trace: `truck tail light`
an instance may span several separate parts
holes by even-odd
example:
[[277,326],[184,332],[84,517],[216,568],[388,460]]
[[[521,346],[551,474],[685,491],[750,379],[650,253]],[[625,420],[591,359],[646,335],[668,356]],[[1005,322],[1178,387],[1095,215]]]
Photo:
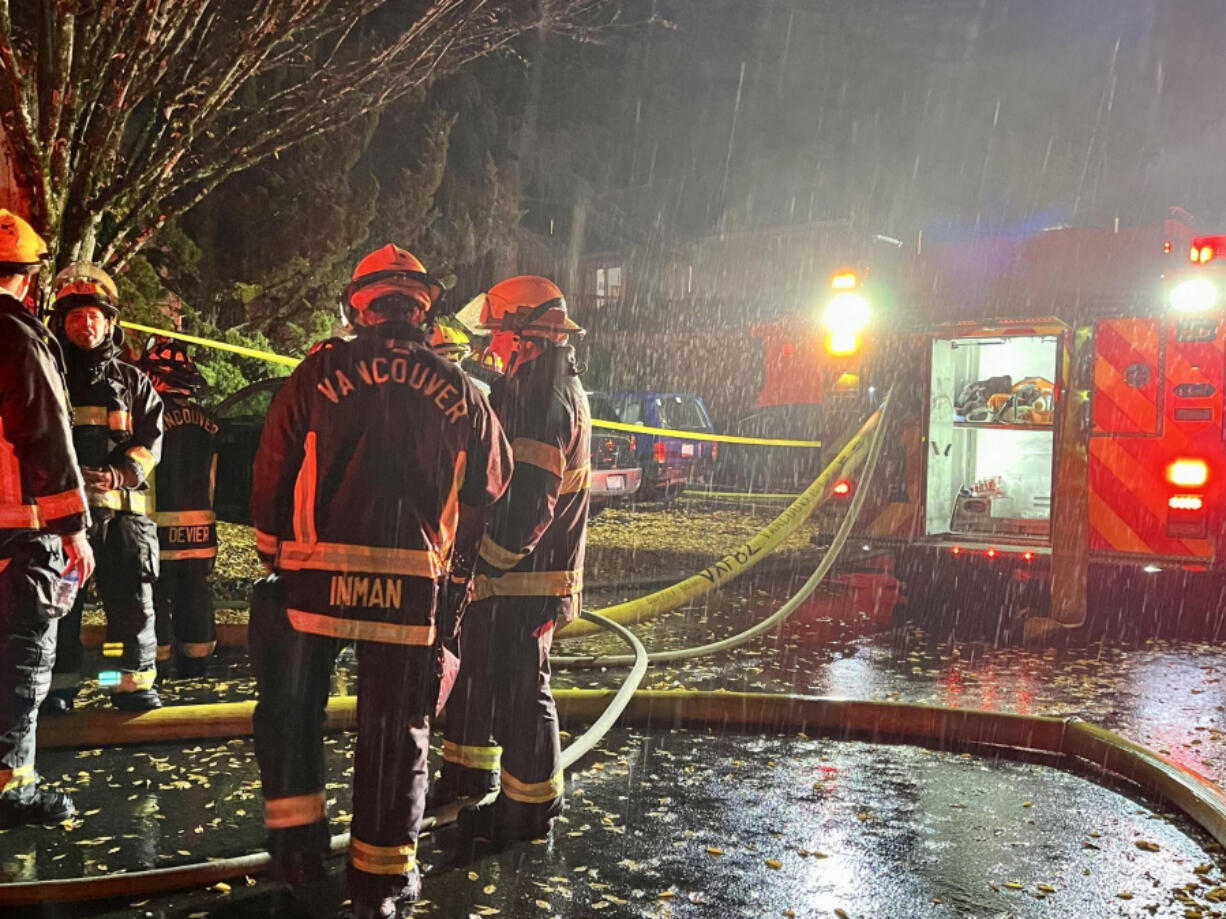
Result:
[[655,461],[660,464],[664,464],[667,459],[667,445],[662,441],[657,440],[654,445],[653,452]]
[[712,461],[716,460],[718,456],[719,444],[713,441],[710,446],[710,456]]
[[849,497],[853,490],[853,483],[845,479],[836,483],[832,490],[832,495],[839,497]]
[[1207,463],[1203,460],[1181,458],[1170,464],[1167,469],[1167,479],[1171,484],[1181,487],[1196,487],[1203,486],[1207,483],[1209,475]]
[[1187,511],[1198,511],[1203,509],[1204,505],[1204,501],[1202,497],[1197,495],[1177,495],[1169,498],[1168,504],[1171,509]]

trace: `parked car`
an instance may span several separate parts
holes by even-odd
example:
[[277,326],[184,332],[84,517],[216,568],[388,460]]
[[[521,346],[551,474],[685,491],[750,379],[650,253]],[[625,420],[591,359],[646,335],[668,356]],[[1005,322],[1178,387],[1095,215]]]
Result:
[[[218,443],[218,469],[215,506],[218,519],[239,524],[250,524],[250,501],[253,484],[252,467],[268,409],[276,392],[285,381],[282,377],[254,383],[235,393],[218,405],[214,413],[219,426]],[[634,453],[634,438],[619,432],[594,429],[591,452],[592,484],[591,496],[594,505],[598,507],[635,494],[640,488],[643,472]],[[601,394],[591,394],[593,415],[611,412]]]
[[[678,496],[691,480],[708,480],[720,446],[712,442],[645,433],[633,433],[637,458],[643,469],[642,495],[657,498],[666,498]],[[611,417],[600,416],[593,406],[593,416],[635,425],[698,433],[715,433],[710,417],[700,397],[692,394],[624,390],[607,393]]]
[[[635,435],[593,427],[591,441],[591,465],[592,471],[591,500],[594,507],[612,503],[618,499],[636,494],[641,487],[643,471],[635,455]],[[616,416],[607,395],[599,393],[588,393],[593,418],[611,419]]]

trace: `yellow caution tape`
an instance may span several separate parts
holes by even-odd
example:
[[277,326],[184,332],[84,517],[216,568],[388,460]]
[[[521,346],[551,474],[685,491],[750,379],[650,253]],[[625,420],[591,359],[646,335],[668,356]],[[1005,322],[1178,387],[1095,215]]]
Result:
[[228,351],[237,354],[291,367],[296,367],[301,361],[297,358],[202,338],[174,330],[159,329],[129,322],[121,321],[120,325],[128,329],[168,337],[211,348]]
[[693,500],[701,500],[709,498],[742,500],[746,501],[761,500],[791,500],[800,497],[802,493],[768,493],[717,491],[699,490],[691,488],[682,494],[683,498]]
[[591,424],[595,427],[632,433],[649,434],[678,438],[725,443],[791,447],[818,448],[822,446],[821,441],[757,438],[732,435],[722,435],[688,431],[681,431],[596,419],[592,419]]
[[[628,625],[677,608],[720,587],[727,581],[734,579],[766,558],[809,517],[819,504],[829,497],[829,487],[834,479],[863,458],[871,441],[869,435],[879,423],[883,410],[878,409],[833,460],[799,497],[745,544],[728,553],[699,573],[651,594],[598,610],[601,616],[622,625]],[[558,631],[557,636],[565,639],[585,637],[599,631],[599,626],[577,619]]]
[[[592,427],[622,431],[712,442],[790,447],[819,448],[823,445],[819,441],[756,438],[682,431],[626,424],[592,418]],[[120,322],[121,326],[132,330],[174,338],[202,346],[226,351],[295,368],[301,359],[203,338],[174,330],[159,329],[128,322]]]

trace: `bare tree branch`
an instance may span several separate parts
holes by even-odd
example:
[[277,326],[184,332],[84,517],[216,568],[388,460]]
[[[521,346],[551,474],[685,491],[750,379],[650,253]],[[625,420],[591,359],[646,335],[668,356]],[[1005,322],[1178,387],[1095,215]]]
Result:
[[227,178],[308,139],[363,118],[461,66],[501,48],[526,31],[545,29],[577,36],[614,18],[604,12],[612,0],[277,0],[32,0],[13,11],[8,0],[0,0],[0,90],[14,99],[0,119],[24,186],[62,252],[91,251],[98,234],[105,259],[124,262],[161,226],[208,195]]

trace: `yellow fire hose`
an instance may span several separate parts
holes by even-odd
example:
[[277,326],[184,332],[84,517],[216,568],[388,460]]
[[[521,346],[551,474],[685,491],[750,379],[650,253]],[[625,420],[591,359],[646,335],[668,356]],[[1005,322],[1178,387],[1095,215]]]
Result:
[[[670,651],[653,652],[648,657],[650,664],[688,660],[725,652],[742,645],[782,624],[808,599],[836,563],[860,514],[873,479],[888,426],[886,420],[891,403],[888,395],[886,401],[874,416],[878,419],[875,427],[867,436],[867,456],[857,489],[832,540],[817,567],[800,588],[774,613],[738,634],[700,646]],[[555,656],[550,660],[557,667],[580,667],[627,666],[636,663],[636,658],[622,655]]]
[[[624,625],[630,625],[677,608],[719,588],[749,570],[775,551],[780,544],[798,528],[829,495],[829,490],[836,478],[862,461],[872,441],[868,435],[878,427],[883,409],[878,409],[833,460],[796,500],[746,543],[728,553],[701,572],[663,589],[629,601],[601,609],[602,616]],[[587,637],[599,631],[598,627],[578,619],[559,631],[558,638],[566,639]]]
[[[40,749],[173,741],[191,736],[199,739],[250,736],[255,702],[171,707],[135,715],[98,711],[40,725],[38,741]],[[262,872],[269,862],[267,852],[193,864],[97,877],[0,884],[0,904],[16,905],[44,902],[63,902],[132,897],[191,887],[199,887]],[[561,769],[566,771],[598,745],[631,702],[647,670],[646,651],[633,632],[594,613],[585,613],[628,643],[638,662],[619,689],[600,693],[606,704],[600,713],[589,708],[594,723],[562,752]],[[326,731],[356,729],[356,696],[329,698]],[[442,811],[429,813],[424,818],[420,830],[424,834],[455,821],[460,806],[453,804]],[[332,837],[331,850],[335,854],[348,850],[349,832]]]
[[[1036,751],[1061,756],[1124,777],[1137,785],[1142,792],[1177,807],[1221,844],[1226,846],[1226,793],[1215,784],[1149,749],[1102,728],[1078,720],[904,703],[821,698],[782,694],[684,690],[654,691],[635,691],[621,715],[623,725],[655,730],[700,727],[718,731],[802,732],[808,736],[916,745],[937,750],[988,745],[995,755],[1023,755]],[[0,885],[0,904],[10,904],[129,897],[206,884],[260,872],[268,860],[263,853],[207,863],[94,878]],[[133,729],[143,722],[160,724],[159,741],[181,741],[250,735],[251,702],[224,706],[184,706],[178,718],[168,719],[161,711],[128,716],[102,711],[74,716],[73,731],[65,727],[39,733],[41,745],[88,746],[104,735],[110,743],[138,742],[148,738],[149,731]],[[557,690],[560,717],[577,722],[607,717],[626,688],[618,690]],[[340,698],[329,704],[329,728],[351,727],[354,699]],[[212,708],[225,708],[225,713],[211,714]],[[334,838],[335,849],[344,837]]]

